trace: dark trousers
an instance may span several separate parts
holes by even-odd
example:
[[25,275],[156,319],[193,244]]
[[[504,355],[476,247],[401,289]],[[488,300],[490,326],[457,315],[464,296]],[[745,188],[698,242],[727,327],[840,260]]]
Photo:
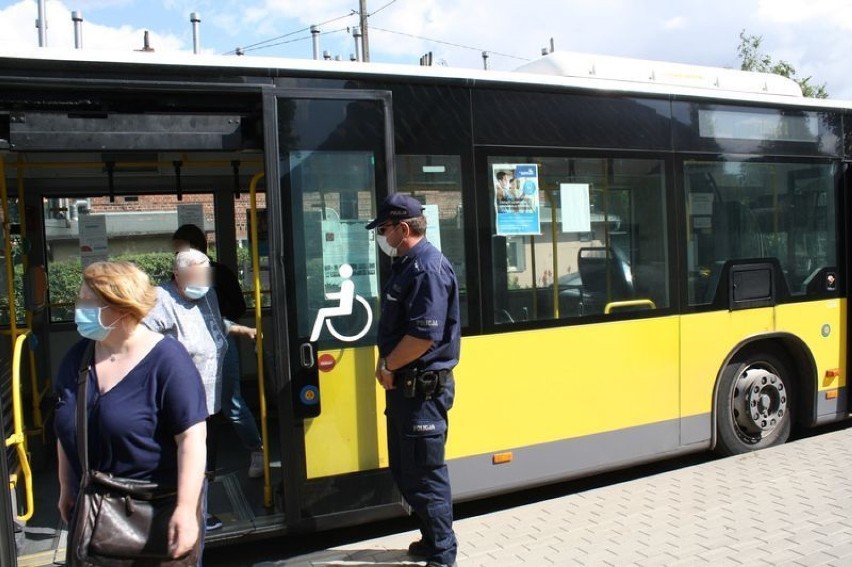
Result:
[[224,422],[221,411],[220,412],[208,417],[206,421],[207,427],[207,436],[206,440],[207,452],[207,456],[206,471],[208,479],[212,482],[215,478],[218,459],[218,442],[221,438]]
[[457,541],[452,527],[453,517],[451,488],[444,452],[448,429],[447,413],[452,406],[454,397],[454,382],[450,379],[442,393],[427,400],[420,394],[410,399],[403,397],[401,387],[387,392],[386,401],[389,459],[391,473],[400,491],[419,519],[424,543],[433,549],[433,554],[428,560],[451,565],[456,561]]

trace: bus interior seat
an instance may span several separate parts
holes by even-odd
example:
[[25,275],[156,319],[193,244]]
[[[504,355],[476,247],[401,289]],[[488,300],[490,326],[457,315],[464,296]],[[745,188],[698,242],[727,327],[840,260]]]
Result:
[[[628,262],[617,249],[604,247],[583,247],[578,252],[578,269],[581,275],[582,284],[581,293],[584,299],[591,299],[589,307],[595,312],[602,312],[607,302],[632,299],[635,294],[632,271]],[[585,311],[589,312],[588,308],[584,307]]]
[[494,312],[494,320],[496,324],[506,324],[515,322],[515,320],[507,309],[497,308]]

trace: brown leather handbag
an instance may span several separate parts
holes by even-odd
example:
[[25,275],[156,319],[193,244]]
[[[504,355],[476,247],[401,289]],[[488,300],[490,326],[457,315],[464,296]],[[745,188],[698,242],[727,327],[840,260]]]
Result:
[[[166,487],[153,482],[116,477],[106,473],[89,470],[87,401],[88,377],[94,354],[94,342],[90,342],[85,351],[78,378],[76,415],[78,452],[83,476],[75,507],[74,524],[70,529],[70,538],[67,562],[73,567],[192,567],[198,564],[201,548],[201,529],[197,543],[188,554],[176,559],[170,556],[168,546],[168,526],[177,502],[177,487]],[[203,519],[200,497],[197,516],[200,528]]]

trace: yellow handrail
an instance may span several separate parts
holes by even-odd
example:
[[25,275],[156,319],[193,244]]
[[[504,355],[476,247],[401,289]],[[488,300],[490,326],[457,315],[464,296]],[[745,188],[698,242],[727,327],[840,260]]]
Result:
[[260,269],[256,191],[258,182],[265,176],[264,172],[259,172],[252,177],[249,188],[250,194],[251,244],[253,279],[253,289],[255,306],[256,350],[260,412],[261,432],[263,448],[264,504],[267,508],[272,506],[272,496],[269,453],[266,395],[265,390],[264,365],[264,343],[262,329],[262,314]]
[[4,268],[6,272],[6,291],[8,300],[9,318],[9,324],[13,341],[18,336],[17,313],[14,298],[14,275],[13,254],[11,238],[11,228],[5,167],[5,161],[0,155],[0,208],[2,208],[3,217],[2,234],[4,242],[4,246],[5,264]]
[[5,441],[5,447],[15,446],[16,452],[25,483],[26,513],[17,517],[20,521],[25,522],[32,518],[34,511],[34,504],[32,478],[32,474],[27,453],[26,440],[23,421],[23,410],[21,396],[21,378],[20,374],[21,358],[24,343],[31,333],[27,330],[15,339],[12,364],[12,387],[13,427],[13,433]]
[[619,301],[606,304],[604,313],[608,315],[615,309],[630,307],[641,306],[649,307],[652,309],[656,309],[656,305],[651,299],[636,299],[638,300]]

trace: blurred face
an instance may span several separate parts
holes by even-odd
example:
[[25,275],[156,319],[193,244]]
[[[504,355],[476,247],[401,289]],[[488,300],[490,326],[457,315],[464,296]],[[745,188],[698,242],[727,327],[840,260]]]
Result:
[[180,269],[175,272],[175,279],[179,288],[183,289],[189,286],[200,287],[211,287],[211,271],[209,265],[195,265],[189,267]]

